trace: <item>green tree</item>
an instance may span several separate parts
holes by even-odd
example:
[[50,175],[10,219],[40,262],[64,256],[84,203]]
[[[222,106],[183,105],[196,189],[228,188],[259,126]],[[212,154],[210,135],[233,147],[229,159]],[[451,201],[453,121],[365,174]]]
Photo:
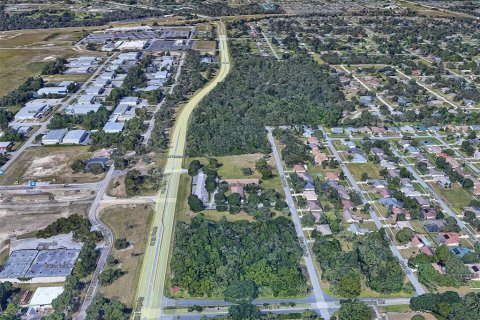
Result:
[[341,306],[338,312],[338,320],[372,320],[372,313],[370,308],[363,302],[355,299],[356,300],[343,300],[340,302]]
[[409,242],[413,236],[414,235],[412,230],[409,228],[404,228],[397,232],[396,237],[396,238],[400,243],[404,244]]
[[257,307],[249,303],[245,302],[241,302],[240,304],[229,307],[228,312],[228,318],[232,320],[248,320],[259,319],[261,318],[261,314]]
[[350,272],[342,277],[338,286],[338,294],[344,297],[351,298],[353,298],[359,296],[361,291],[361,287],[360,274],[357,272]]
[[258,291],[255,282],[248,280],[244,280],[239,282],[234,283],[227,287],[227,288],[224,292],[224,296],[226,301],[233,302],[250,302],[255,299],[258,295]]
[[189,165],[188,172],[189,175],[192,176],[196,175],[201,167],[201,164],[199,160],[192,160]]
[[192,194],[188,197],[188,203],[191,211],[192,210],[194,212],[198,212],[202,210],[203,208],[203,203],[196,195]]

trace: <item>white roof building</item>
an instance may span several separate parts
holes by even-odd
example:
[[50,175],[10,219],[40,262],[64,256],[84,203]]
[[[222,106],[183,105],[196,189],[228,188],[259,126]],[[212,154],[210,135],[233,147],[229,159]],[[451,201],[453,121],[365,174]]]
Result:
[[88,95],[100,95],[104,91],[103,87],[98,87],[91,85],[85,89],[85,93]]
[[110,79],[97,78],[93,83],[93,86],[96,87],[104,87],[112,82],[111,81]]
[[64,289],[63,287],[38,287],[30,300],[28,306],[37,309],[52,309],[52,301],[63,293]]
[[84,142],[88,137],[89,133],[85,130],[71,130],[65,135],[63,139],[62,144],[80,144]]
[[26,105],[15,114],[15,120],[19,121],[20,120],[32,120],[40,118],[51,110],[51,105],[47,100],[41,99],[38,99],[27,102]]
[[55,130],[52,130],[42,137],[42,144],[47,145],[49,145],[60,144],[67,133],[69,131],[66,129],[59,129]]
[[148,42],[144,40],[132,40],[128,41],[123,41],[123,43],[118,46],[118,49],[121,50],[141,50],[145,48]]
[[118,133],[122,131],[124,126],[124,123],[114,122],[107,122],[103,128],[103,131],[107,133]]
[[102,104],[79,104],[75,105],[72,105],[65,109],[65,113],[69,114],[78,115],[84,115],[90,112],[97,112],[100,107],[102,107]]
[[138,105],[140,102],[141,101],[140,98],[133,96],[126,96],[128,97],[124,97],[120,100],[120,104],[123,104],[133,106]]
[[106,79],[111,80],[115,78],[116,77],[116,73],[112,71],[113,72],[105,72],[100,75],[101,80],[102,79]]
[[83,95],[78,98],[77,103],[78,104],[93,104],[95,99],[95,95],[90,95],[86,94],[88,95]]
[[39,96],[52,94],[64,95],[68,93],[67,86],[57,86],[53,87],[48,87],[40,88],[37,92],[37,93]]

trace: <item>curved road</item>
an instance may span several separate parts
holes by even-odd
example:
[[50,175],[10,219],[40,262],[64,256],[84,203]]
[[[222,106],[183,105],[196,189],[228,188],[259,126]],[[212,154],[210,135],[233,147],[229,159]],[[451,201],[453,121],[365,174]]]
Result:
[[178,191],[186,140],[186,136],[190,117],[193,110],[206,95],[215,88],[217,84],[224,80],[230,71],[230,59],[228,49],[226,26],[221,22],[217,22],[220,53],[220,68],[215,78],[193,96],[180,112],[171,135],[172,139],[165,168],[164,187],[159,191],[155,215],[150,235],[150,240],[147,245],[137,291],[134,313],[134,319],[158,319],[162,317],[162,309],[165,305],[164,296],[165,283],[168,267],[168,259],[173,235],[176,197]]

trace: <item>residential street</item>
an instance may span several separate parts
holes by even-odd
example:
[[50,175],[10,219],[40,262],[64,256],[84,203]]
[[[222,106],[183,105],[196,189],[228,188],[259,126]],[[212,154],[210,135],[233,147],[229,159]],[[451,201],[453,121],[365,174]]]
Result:
[[268,135],[268,139],[271,145],[278,172],[280,176],[284,190],[287,203],[291,213],[291,217],[300,243],[304,250],[304,260],[315,297],[316,301],[314,309],[319,312],[324,319],[330,319],[331,313],[328,308],[322,308],[326,302],[326,296],[322,290],[319,277],[318,277],[310,249],[305,238],[300,219],[296,209],[294,201],[289,187],[287,178],[285,174],[280,156],[272,134],[272,129],[267,127]]

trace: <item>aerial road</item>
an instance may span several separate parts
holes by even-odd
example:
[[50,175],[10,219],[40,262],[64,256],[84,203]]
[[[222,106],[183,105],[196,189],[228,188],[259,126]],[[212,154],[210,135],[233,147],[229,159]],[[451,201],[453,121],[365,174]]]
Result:
[[134,319],[161,319],[164,305],[164,293],[168,267],[168,260],[174,228],[176,197],[178,191],[186,140],[188,125],[191,113],[204,97],[215,88],[217,84],[224,80],[230,71],[230,59],[228,48],[226,26],[221,22],[216,22],[218,32],[220,63],[219,71],[213,80],[191,97],[189,101],[180,111],[171,135],[172,137],[164,174],[164,185],[159,192],[150,235],[150,241],[148,241],[138,285],[134,313]]

